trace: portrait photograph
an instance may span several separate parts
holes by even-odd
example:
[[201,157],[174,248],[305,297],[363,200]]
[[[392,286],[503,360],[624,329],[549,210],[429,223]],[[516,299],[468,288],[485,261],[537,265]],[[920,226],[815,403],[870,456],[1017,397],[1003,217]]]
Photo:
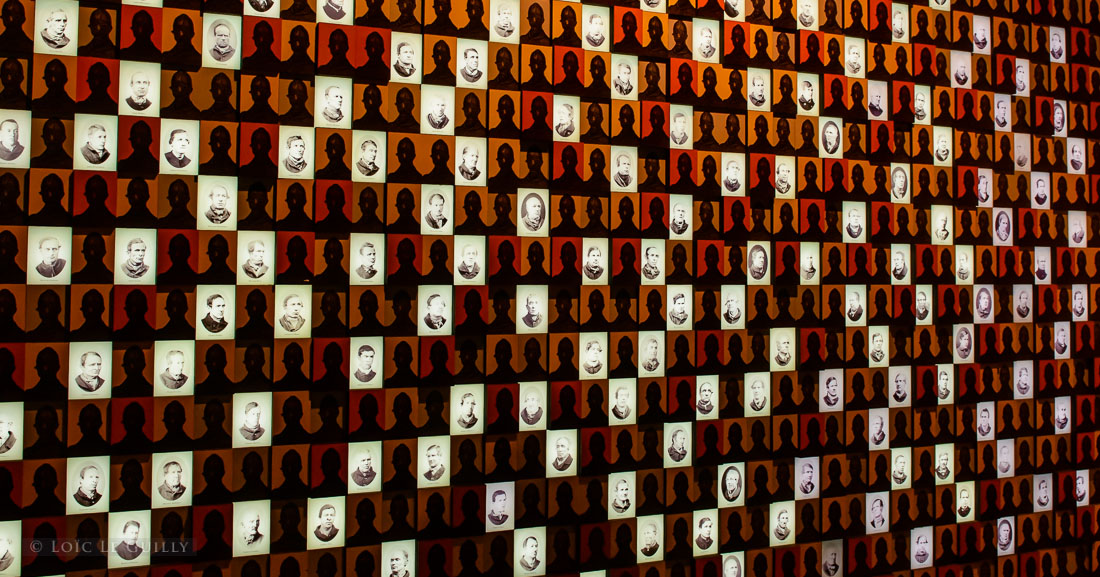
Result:
[[488,68],[491,62],[489,45],[484,41],[460,38],[457,42],[457,54],[456,63],[458,70],[456,77],[457,86],[478,89],[487,89],[489,75]]
[[691,149],[694,143],[693,130],[694,125],[693,118],[693,113],[690,106],[672,104],[669,112],[670,120],[669,137],[670,141],[669,146],[673,149]]
[[891,490],[904,490],[909,489],[912,485],[911,467],[912,453],[910,447],[893,447],[890,454],[891,470],[890,468]]
[[528,575],[532,576],[545,575],[547,562],[548,546],[545,527],[534,527],[530,528],[518,529],[513,532],[514,544],[513,566],[516,575]]
[[151,495],[153,509],[164,508],[191,506],[193,493],[192,483],[193,467],[192,453],[188,451],[154,453],[151,460],[152,484],[153,489]]
[[925,568],[933,566],[934,554],[934,532],[933,527],[921,527],[910,530],[910,548],[911,552],[910,565],[913,568]]
[[435,487],[444,487],[449,486],[451,472],[449,467],[451,463],[450,452],[451,446],[449,436],[437,436],[435,437],[420,437],[417,442],[417,487],[421,489]]
[[893,203],[909,204],[911,197],[910,172],[908,164],[896,163],[890,164],[890,181],[891,199]]
[[748,110],[759,112],[771,112],[771,72],[769,69],[757,68],[748,68],[746,72],[746,78],[747,100]]
[[868,411],[867,420],[869,424],[868,431],[868,442],[871,450],[884,450],[889,448],[890,430],[889,413],[889,409],[883,408],[875,408]]
[[[818,116],[820,109],[820,79],[819,75],[809,73],[799,72],[796,77],[796,90],[798,95],[796,101],[798,106],[797,113],[800,116]],[[802,0],[805,2],[810,2],[815,0]]]
[[234,393],[233,398],[233,406],[232,435],[234,448],[253,447],[265,447],[271,445],[272,411],[272,397],[270,392],[258,392],[254,393]]
[[745,192],[747,188],[746,175],[744,170],[745,164],[745,155],[742,153],[730,152],[722,152],[721,160],[722,172],[722,196],[745,196]]
[[1073,413],[1072,404],[1072,397],[1066,396],[1062,396],[1055,399],[1054,418],[1054,428],[1056,434],[1067,434],[1071,432],[1072,428]]
[[1036,209],[1050,208],[1051,196],[1050,177],[1048,173],[1042,172],[1030,172],[1030,179],[1031,203],[1031,208]]
[[45,57],[56,56],[76,56],[79,38],[79,9],[78,2],[71,0],[42,0],[34,5],[30,11],[34,23],[33,28],[34,52]]
[[275,289],[275,300],[273,308],[275,313],[274,334],[276,338],[309,338],[311,333],[312,293],[311,288],[307,285],[292,285],[276,284]]
[[641,246],[642,259],[641,264],[641,285],[664,285],[666,280],[666,268],[665,264],[666,250],[666,241],[658,239],[641,239]]
[[391,575],[398,576],[416,577],[417,553],[417,541],[412,540],[404,541],[384,541],[381,546],[383,566],[388,567]]
[[868,100],[867,110],[868,114],[868,120],[877,121],[886,121],[890,119],[889,98],[890,85],[887,81],[871,80],[867,82]]
[[834,539],[823,542],[821,547],[822,551],[822,560],[821,573],[827,577],[836,577],[844,574],[842,569],[844,565],[844,539]]
[[605,6],[585,5],[581,14],[580,30],[577,31],[582,33],[582,48],[587,51],[608,52],[611,46],[611,38],[614,25],[609,8]]
[[382,441],[367,441],[369,442],[348,443],[348,494],[354,494],[372,492],[379,492],[382,488],[382,482],[387,455],[384,451]]
[[997,439],[996,444],[997,457],[996,460],[996,472],[998,480],[1015,476],[1015,446],[1014,439]]
[[828,369],[819,371],[819,386],[818,395],[820,412],[840,412],[844,410],[844,374],[842,369]]
[[954,469],[955,471],[954,454],[955,452],[954,445],[949,443],[938,444],[934,447],[935,465],[933,470],[936,485],[949,485],[955,482]]
[[766,372],[745,373],[745,380],[744,409],[746,417],[767,417],[771,415],[771,405],[770,374]]
[[232,340],[235,334],[236,290],[232,285],[197,285],[195,294],[196,340]]
[[719,477],[720,481],[719,492],[719,502],[722,507],[735,507],[744,505],[745,493],[745,481],[744,477],[745,463],[738,462],[719,466]]
[[719,415],[718,405],[720,392],[718,375],[701,375],[696,378],[696,394],[695,398],[696,420],[700,421],[717,419]]
[[912,371],[911,367],[905,366],[890,366],[888,373],[889,395],[889,404],[891,408],[908,407],[912,405]]
[[519,431],[544,430],[549,419],[548,414],[549,409],[546,404],[547,398],[547,382],[527,382],[520,383],[519,392],[520,403],[519,408]]
[[665,543],[664,534],[664,515],[650,515],[637,518],[636,523],[638,537],[637,542],[637,563],[644,563],[654,562],[663,560],[665,552],[664,547]]
[[794,543],[796,534],[795,501],[784,501],[770,503],[768,516],[769,522],[769,546],[774,547],[780,547]]
[[65,227],[27,227],[27,285],[66,285],[70,283],[72,246],[71,228]]
[[696,18],[692,22],[692,30],[694,38],[693,49],[693,55],[694,59],[701,62],[714,63],[719,62],[721,54],[721,22]]
[[14,402],[0,403],[0,461],[16,461],[23,459],[23,448],[24,416],[22,403]]
[[867,234],[866,225],[866,204],[861,202],[849,201],[843,201],[842,206],[843,240],[847,243],[862,243],[866,241]]
[[349,376],[350,386],[353,389],[363,389],[380,388],[382,384],[384,371],[384,356],[383,337],[351,337]]
[[240,285],[273,285],[275,280],[276,236],[274,231],[238,231],[237,236],[236,256],[237,260],[236,273],[236,282]]
[[158,397],[181,396],[189,396],[194,394],[195,378],[195,341],[176,340],[174,341],[156,341],[154,348],[154,357],[156,361],[154,368],[156,376],[154,380],[153,394]]
[[124,285],[154,285],[156,281],[157,235],[155,230],[149,229],[120,229],[115,230],[115,266],[114,280],[115,284]]
[[475,384],[464,384],[450,386],[450,427],[451,435],[478,435],[483,433],[485,425],[485,393],[483,385]]
[[866,312],[867,300],[866,285],[845,285],[845,324],[849,327],[861,327],[867,325],[867,316]]
[[951,364],[940,364],[936,366],[937,381],[936,392],[938,405],[949,405],[954,404],[955,383],[954,368]]
[[75,118],[74,127],[75,146],[80,146],[74,155],[74,168],[80,170],[91,170],[114,171],[118,158],[117,150],[118,122],[117,117],[101,115],[77,114]]
[[546,463],[546,475],[549,478],[576,476],[579,465],[581,448],[578,443],[578,435],[575,429],[555,430],[547,432],[546,441],[548,447]]
[[235,70],[240,68],[241,59],[240,42],[241,17],[224,14],[217,14],[203,19],[205,30],[203,37],[203,56],[202,61],[203,67]]
[[609,265],[608,258],[609,238],[583,238],[582,247],[583,260],[581,264],[582,279],[582,285],[608,285],[610,274],[608,270]]
[[556,142],[579,142],[581,130],[581,103],[579,97],[559,94],[555,94],[553,99],[552,120],[553,137]]
[[914,125],[930,125],[934,115],[931,86],[923,84],[916,84],[913,89],[913,99]]
[[770,329],[770,337],[771,349],[770,360],[772,372],[791,371],[797,369],[797,329],[791,328],[776,328]]
[[549,189],[538,189],[518,188],[517,193],[517,212],[516,217],[517,227],[517,234],[522,237],[549,237],[549,229],[547,207],[549,203]]
[[519,44],[521,34],[520,30],[525,14],[521,9],[521,2],[517,0],[501,0],[493,3],[488,10],[490,23],[489,28],[490,41],[509,44]]
[[350,264],[350,281],[353,286],[378,286],[384,284],[386,259],[385,238],[384,234],[366,233],[352,233],[349,240]]
[[[486,240],[484,236],[466,235],[455,235],[454,240],[456,266],[455,264],[454,285],[485,285],[487,276],[486,267]],[[546,312],[546,301],[545,297],[542,301],[540,310],[544,313]],[[525,330],[521,326],[519,331]]]
[[248,16],[264,16],[269,17],[279,15],[279,7],[280,3],[275,0],[247,0],[243,3],[244,7],[244,14]]
[[197,175],[199,170],[198,151],[200,132],[200,125],[198,121],[181,120],[164,118],[160,123],[160,165],[159,169],[162,174],[189,175]]
[[515,316],[517,320],[516,329],[517,334],[531,334],[546,333],[548,324],[548,287],[544,285],[521,285],[516,287],[516,307]]
[[1032,486],[1034,487],[1033,498],[1033,510],[1037,512],[1044,512],[1052,510],[1055,497],[1054,494],[1053,475],[1050,473],[1031,475]]
[[21,574],[22,566],[22,549],[20,545],[21,528],[22,520],[0,522],[0,575],[15,577]]
[[790,156],[775,156],[774,186],[777,198],[789,199],[794,197],[797,190],[797,178],[795,172],[797,165],[796,157]]
[[448,285],[422,285],[418,287],[417,312],[417,328],[419,336],[425,336],[448,335],[452,334],[452,287]]
[[972,285],[974,281],[974,264],[973,251],[974,247],[971,245],[955,245],[955,270],[956,284],[963,285]]
[[953,349],[954,359],[956,363],[962,363],[973,362],[975,344],[975,336],[973,324],[963,324],[961,325],[955,325],[953,332],[954,336],[953,345]]
[[317,76],[314,81],[314,113],[315,127],[344,129],[351,128],[352,118],[353,86],[351,78],[327,77]]
[[[745,574],[743,569],[744,565],[744,552],[735,552],[733,553],[726,553],[722,555],[722,577],[740,577]],[[730,6],[730,0],[725,0],[726,7]]]
[[637,188],[637,149],[632,147],[618,147],[612,146],[609,157],[611,166],[611,190],[617,192],[635,192]]
[[866,54],[866,41],[862,38],[847,35],[844,39],[844,75],[851,78],[866,78],[865,58]]
[[693,301],[693,288],[689,285],[668,285],[666,293],[668,312],[666,330],[671,331],[684,331],[693,329],[693,314],[694,310]]
[[639,61],[637,56],[616,53],[611,55],[611,64],[610,69],[612,98],[618,100],[636,101],[638,97],[639,73]]
[[1015,555],[1015,517],[1011,516],[1006,516],[997,519],[996,540],[996,551],[998,556]]
[[293,126],[280,126],[279,132],[278,153],[279,162],[278,171],[279,178],[292,179],[313,179],[316,167],[314,161],[314,132],[312,128]]
[[352,156],[355,161],[351,171],[352,181],[357,182],[384,183],[387,173],[387,133],[382,131],[355,130],[353,134]]
[[891,285],[906,285],[911,284],[912,273],[911,270],[911,260],[910,245],[902,244],[892,244],[890,247],[891,261],[890,276],[891,280]]
[[771,246],[769,242],[753,241],[749,241],[747,245],[747,284],[751,286],[756,285],[769,285],[771,282]]
[[992,285],[975,285],[974,290],[974,297],[973,307],[974,313],[973,320],[975,324],[988,324],[993,322],[994,318],[994,303],[995,287]]
[[618,378],[609,380],[608,389],[610,409],[609,414],[609,419],[612,425],[633,425],[637,422],[636,407],[636,383],[635,379]]
[[1075,490],[1074,494],[1076,503],[1078,507],[1087,507],[1089,504],[1089,469],[1081,469],[1076,472],[1075,481]]
[[706,510],[697,510],[693,512],[692,526],[694,535],[693,542],[693,553],[698,556],[716,553],[718,549],[719,533],[718,523],[720,519],[717,508]]
[[73,400],[84,399],[101,399],[110,398],[112,385],[112,346],[110,342],[72,342],[69,347],[69,381],[68,386],[69,398]]
[[[422,133],[437,135],[453,135],[455,128],[455,95],[453,87],[430,85],[424,85],[421,89],[421,112],[420,125]],[[400,81],[395,77],[391,76],[392,81]]]
[[842,132],[844,124],[842,119],[829,117],[821,117],[818,122],[819,134],[818,138],[819,146],[819,155],[823,158],[828,158],[837,159],[842,157],[843,153],[843,136]]
[[795,473],[798,475],[796,485],[795,500],[817,499],[820,493],[820,458],[816,456],[810,457],[800,457],[795,459],[794,468]]
[[108,511],[108,505],[110,501],[110,458],[106,456],[97,457],[69,458],[66,463],[68,486],[66,490],[68,496],[66,500],[66,515],[79,515],[93,513],[104,513]]
[[306,527],[309,531],[306,536],[307,549],[312,550],[344,547],[346,535],[344,522],[346,513],[344,496],[322,498],[310,498],[308,502],[306,522]]
[[456,137],[455,142],[455,186],[484,186],[486,182],[486,164],[488,160],[485,149],[485,139],[466,137]]
[[118,568],[148,565],[151,557],[151,512],[147,510],[132,510],[134,511],[114,512],[108,514],[108,545],[111,549],[107,552],[108,568]]
[[693,428],[690,423],[664,423],[664,437],[665,448],[663,457],[665,468],[688,467],[692,465],[693,449],[692,438]]
[[735,285],[723,284],[721,288],[721,320],[722,328],[728,330],[745,328],[746,317],[745,310],[745,287],[742,285]]
[[485,520],[486,532],[510,531],[514,529],[515,521],[515,482],[500,482],[498,483],[486,483],[485,490],[486,515]]
[[353,24],[356,10],[355,5],[347,0],[322,0],[317,2],[317,23],[349,25]]
[[950,166],[954,158],[952,142],[953,135],[951,127],[939,126],[933,126],[933,162],[935,166],[945,167]]
[[[958,482],[955,487],[956,503],[956,518],[958,523],[964,523],[974,520],[976,514],[977,504],[977,498],[976,487],[974,481]],[[1041,486],[1037,486],[1039,490],[1037,494],[1040,499],[1042,495]]]
[[608,520],[634,518],[636,511],[635,497],[637,488],[636,481],[636,472],[632,471],[621,472],[609,474],[607,482],[609,503],[608,512]]
[[865,514],[866,524],[865,532],[869,535],[889,532],[890,528],[890,496],[888,491],[881,492],[868,492],[866,495],[866,510]]
[[879,368],[888,366],[890,361],[890,348],[889,327],[878,325],[869,327],[867,333],[869,342],[868,355],[868,361],[869,367],[875,368]]
[[422,187],[420,195],[421,219],[420,233],[424,235],[449,235],[453,233],[454,225],[454,187],[446,185],[428,185]]
[[223,176],[200,175],[198,179],[198,192],[197,196],[198,206],[197,229],[202,230],[223,230],[228,231],[235,230],[238,217],[237,210],[238,195],[237,188],[237,179],[233,177]]
[[0,167],[9,168],[29,168],[32,154],[30,148],[30,142],[32,122],[30,112],[21,110],[0,110]]
[[581,380],[606,379],[608,370],[607,364],[608,356],[608,333],[579,333],[578,339],[580,350],[580,369],[579,374]]
[[234,535],[232,544],[233,558],[269,554],[270,546],[271,504],[266,500],[233,502]]

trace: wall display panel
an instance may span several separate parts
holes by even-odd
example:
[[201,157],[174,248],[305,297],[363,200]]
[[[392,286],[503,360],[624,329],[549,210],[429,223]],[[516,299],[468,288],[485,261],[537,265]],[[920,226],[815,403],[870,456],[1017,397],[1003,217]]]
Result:
[[1100,466],[1097,403],[1100,285],[1100,0],[378,0],[0,0],[0,577],[421,576],[754,577],[1091,575],[1100,564]]

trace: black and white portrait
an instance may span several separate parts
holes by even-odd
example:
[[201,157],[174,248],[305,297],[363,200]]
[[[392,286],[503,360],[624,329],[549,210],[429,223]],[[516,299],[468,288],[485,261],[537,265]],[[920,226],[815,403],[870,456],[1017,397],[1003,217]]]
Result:
[[27,283],[31,285],[62,284],[69,284],[71,272],[69,264],[72,249],[71,240],[71,229],[67,227],[29,227],[27,231],[28,263]]
[[693,308],[692,303],[692,297],[693,293],[691,285],[670,285],[667,292],[668,296],[668,309],[667,330],[674,331],[690,330],[693,328],[692,317]]
[[795,459],[794,470],[797,475],[796,481],[795,500],[815,499],[818,498],[820,489],[820,457],[812,456],[814,457],[799,457]]
[[431,134],[450,135],[454,133],[454,112],[455,108],[454,89],[449,87],[435,86],[426,86],[422,89],[421,128],[424,133]]
[[887,328],[882,326],[874,326],[869,328],[868,333],[870,342],[868,356],[869,366],[874,367],[882,367],[888,365],[889,361],[889,345],[887,344],[888,334]]
[[481,236],[471,236],[457,235],[455,239],[455,255],[456,259],[454,285],[479,285],[485,283],[485,238]]
[[482,186],[486,181],[486,173],[484,147],[484,139],[465,137],[456,137],[455,142],[455,172],[456,176],[455,181],[456,186]]
[[382,285],[385,275],[385,254],[384,235],[380,234],[358,233],[352,233],[350,245],[354,252],[351,258],[351,285]]
[[745,376],[745,395],[744,399],[745,413],[746,417],[755,417],[770,416],[771,407],[770,394],[770,374],[765,372],[763,373],[747,373]]
[[637,518],[638,536],[638,562],[643,563],[663,560],[664,554],[664,520],[663,515],[653,515]]
[[1015,551],[1015,517],[1010,516],[998,518],[996,532],[996,551],[998,556],[1014,555]]
[[115,239],[115,258],[116,266],[114,278],[116,284],[133,285],[151,285],[155,284],[156,268],[156,231],[147,229],[117,229]]
[[514,534],[514,570],[516,575],[528,575],[533,576],[546,574],[546,557],[547,553],[546,546],[546,527],[537,527],[518,530]]
[[275,292],[276,315],[275,338],[308,338],[311,331],[311,326],[310,322],[312,294],[310,287],[302,285],[277,285]]
[[433,185],[421,187],[421,234],[430,235],[447,235],[452,234],[454,226],[453,219],[453,204],[454,190],[452,186]]
[[796,21],[798,30],[818,30],[818,4],[817,0],[798,0],[797,5]]
[[213,18],[205,19],[206,31],[204,38],[203,67],[218,68],[234,69],[239,68],[241,57],[239,48],[241,23],[240,17],[219,14]]
[[741,463],[735,463],[721,466],[720,483],[719,491],[721,502],[725,505],[736,506],[743,503],[744,493],[743,494],[744,482],[743,473],[744,465]]
[[376,388],[381,386],[384,357],[383,341],[378,337],[353,337],[352,342],[352,354],[350,372],[351,377],[350,381],[352,389],[365,388]]
[[193,492],[191,486],[191,479],[193,458],[191,452],[156,453],[153,457],[151,467],[153,477],[152,484],[154,488],[151,494],[153,508],[163,508],[185,506],[191,506]]
[[517,231],[520,236],[547,236],[548,232],[546,207],[548,202],[549,190],[519,188],[517,194],[519,201],[517,209]]
[[113,568],[142,565],[147,565],[151,554],[149,541],[151,520],[151,514],[149,510],[143,511],[138,511],[113,512],[108,515],[108,530],[110,550],[108,554],[108,567]]
[[996,444],[996,474],[998,479],[1013,477],[1015,474],[1015,443],[1013,439],[997,439]]
[[749,68],[747,71],[747,81],[746,85],[747,93],[747,99],[749,110],[764,112],[770,112],[771,102],[771,73],[769,69]]
[[66,513],[70,515],[78,515],[92,513],[102,513],[108,510],[110,482],[108,475],[110,468],[110,461],[108,457],[93,457],[89,458],[71,458],[67,460],[68,496],[66,500]]
[[608,238],[585,238],[582,244],[584,259],[581,265],[582,279],[582,284],[607,284],[608,277],[607,270],[607,252]]
[[865,216],[866,204],[858,202],[846,201],[842,203],[843,226],[844,232],[843,238],[845,242],[860,243],[864,242],[866,237]]
[[890,460],[892,464],[890,472],[892,490],[904,490],[911,487],[911,482],[910,469],[911,451],[909,447],[896,447],[891,449]]
[[29,140],[31,125],[31,119],[29,111],[6,110],[0,113],[0,166],[4,166],[16,168],[28,168],[30,164]]
[[819,124],[821,133],[819,137],[820,143],[820,155],[824,158],[839,158],[842,153],[842,141],[841,132],[842,120],[836,119],[821,118]]
[[346,537],[344,529],[345,507],[345,497],[312,498],[308,500],[308,507],[307,528],[312,528],[307,535],[307,550],[344,547]]
[[275,233],[271,231],[242,231],[237,234],[237,284],[260,284],[269,285],[274,284],[275,240]]
[[639,374],[647,377],[664,375],[664,333],[657,331],[641,331],[639,335]]
[[775,163],[774,183],[775,193],[777,198],[793,198],[797,190],[796,179],[794,171],[797,164],[795,157],[787,156],[775,156]]
[[270,503],[265,500],[233,502],[233,518],[236,523],[233,540],[233,557],[244,557],[254,555],[267,555],[270,550]]
[[112,356],[110,343],[101,342],[97,343],[73,342],[69,348],[69,369],[70,381],[68,389],[70,398],[74,399],[93,398],[109,398],[112,381]]
[[435,486],[449,486],[450,474],[448,466],[450,462],[450,438],[446,436],[441,437],[421,437],[418,442],[418,462],[417,469],[419,473],[417,477],[418,487],[423,488]]
[[888,376],[889,394],[889,403],[891,407],[907,407],[912,404],[911,389],[911,374],[910,367],[900,366],[890,367]]
[[385,132],[367,131],[355,131],[355,140],[358,144],[353,149],[354,165],[352,171],[352,180],[359,182],[384,182],[386,174],[386,136]]
[[516,303],[517,333],[522,334],[546,332],[547,320],[548,290],[546,286],[530,285],[517,286],[517,298]]
[[453,385],[450,390],[450,405],[451,409],[450,422],[451,435],[460,435],[481,434],[484,430],[484,388],[480,385],[466,384],[468,385]]
[[550,432],[547,436],[548,451],[546,477],[556,477],[571,476],[576,474],[579,459],[578,448],[577,430],[560,430]]
[[819,376],[819,408],[820,412],[835,412],[842,411],[844,406],[843,372],[833,369],[820,371]]
[[695,399],[696,417],[697,420],[710,420],[718,417],[718,377],[713,375],[706,375],[697,377],[696,382],[696,395]]
[[[730,553],[723,555],[721,577],[742,577],[743,573],[743,561],[742,559],[743,553]],[[731,0],[725,0],[725,5],[727,8],[731,6]]]
[[609,520],[632,517],[636,511],[635,500],[636,474],[632,471],[608,474],[608,498],[609,502],[608,515]]
[[745,300],[745,290],[743,286],[737,285],[723,285],[721,299],[721,319],[723,329],[734,329],[743,328],[745,324],[744,304]]
[[920,568],[931,567],[933,563],[933,548],[934,536],[932,527],[921,527],[910,530],[910,542],[911,556],[910,563],[912,568]]
[[[31,13],[34,17],[35,26],[34,39],[34,49],[36,53],[47,55],[54,55],[77,56],[77,40],[78,30],[79,10],[77,2],[69,0],[48,0],[38,3],[32,7]],[[21,17],[19,27],[25,18],[24,11],[20,10]]]
[[491,532],[512,530],[515,522],[514,515],[515,505],[514,501],[515,489],[514,483],[510,482],[490,483],[485,485],[486,516],[485,521],[486,531]]
[[739,153],[728,153],[724,152],[722,155],[722,192],[723,196],[744,196],[747,188],[744,173],[744,155]]
[[865,513],[866,525],[865,530],[867,534],[875,534],[888,532],[890,525],[889,505],[890,503],[889,492],[866,493],[866,515]]
[[607,333],[580,333],[581,360],[580,365],[580,379],[585,380],[606,378],[607,369],[606,365],[607,359]]
[[322,23],[343,24],[351,25],[355,14],[355,5],[349,0],[318,0],[317,21]]
[[459,39],[457,43],[457,51],[460,57],[457,63],[459,68],[457,76],[458,86],[484,89],[487,85],[488,75],[485,68],[489,62],[488,56],[489,52],[488,44],[482,41]]
[[973,328],[969,325],[962,325],[956,327],[954,331],[954,350],[956,362],[967,362],[971,361],[974,344]]
[[891,175],[890,186],[892,201],[900,203],[908,203],[910,191],[908,165],[898,164],[894,164],[891,169]]
[[635,398],[635,383],[633,379],[612,379],[608,386],[610,409],[610,419],[613,424],[628,425],[636,422]]
[[519,395],[520,400],[519,413],[519,422],[520,430],[533,430],[545,428],[547,418],[547,409],[545,405],[546,393],[546,383],[525,383],[520,386]]
[[861,38],[850,36],[846,36],[844,40],[844,72],[846,76],[857,78],[864,78],[866,73],[864,64],[865,48],[865,40]]
[[610,69],[612,79],[611,83],[613,95],[616,99],[637,100],[638,72],[638,60],[636,56],[613,54],[611,58],[612,63]]
[[452,287],[448,285],[423,285],[419,287],[418,306],[418,332],[419,336],[444,335],[451,335],[451,299]]
[[797,369],[796,354],[797,340],[795,328],[772,328],[770,332],[771,351],[770,360],[772,371],[791,371]]
[[422,76],[421,61],[422,36],[418,34],[395,32],[390,37],[391,54],[389,60],[391,64],[391,81],[401,83],[420,84]]
[[79,169],[92,170],[113,170],[116,164],[117,156],[115,150],[117,131],[117,118],[106,116],[77,114],[74,131],[79,145],[79,154],[74,154],[74,167]]
[[702,511],[695,511],[693,515],[693,527],[694,531],[693,548],[696,554],[703,554],[715,552],[717,549],[716,544],[718,540],[718,527],[715,525],[718,518],[717,510],[706,510]]
[[653,239],[642,239],[641,285],[653,285],[664,284],[665,280],[665,263],[664,259],[665,253],[665,242]]
[[313,160],[314,137],[312,130],[293,126],[280,126],[279,158],[279,178],[304,179],[312,178],[315,168]]
[[266,446],[271,446],[272,409],[272,397],[270,392],[260,392],[258,393],[237,393],[233,395],[233,447]]
[[195,345],[194,341],[176,340],[178,341],[157,341],[155,345],[156,373],[154,384],[154,396],[187,396],[193,394],[194,386],[194,371],[195,367],[194,358]]
[[888,448],[889,444],[889,409],[877,408],[879,409],[871,409],[868,413],[869,428],[868,437],[869,446],[874,450],[879,450]]
[[199,122],[169,119],[163,119],[161,123],[161,156],[160,169],[161,173],[186,174],[197,174],[199,166],[197,161],[198,151]]
[[580,105],[579,98],[565,95],[554,95],[553,122],[554,140],[566,142],[578,142],[580,137],[578,112]]
[[382,442],[378,441],[349,444],[349,470],[348,474],[349,484],[349,493],[358,493],[381,490],[382,468],[385,462]]
[[694,36],[694,46],[693,55],[695,59],[704,62],[718,62],[720,55],[719,45],[720,41],[720,30],[719,23],[715,21],[696,18],[692,23],[692,29]]
[[797,76],[796,86],[798,95],[797,100],[799,114],[816,116],[819,110],[818,93],[819,80],[817,75],[805,73],[799,73]]
[[519,44],[520,29],[522,14],[519,0],[503,0],[497,2],[493,2],[490,8],[490,37],[492,41],[512,44]]
[[769,507],[769,543],[771,547],[779,547],[793,543],[795,538],[796,521],[794,511],[795,507],[793,500],[784,502],[771,503]]
[[747,273],[748,271],[748,284],[768,284],[770,281],[770,263],[769,244],[762,242],[750,242],[748,246]]
[[203,175],[199,177],[198,211],[200,215],[197,220],[199,230],[233,230],[236,226],[237,183],[235,178]]
[[636,149],[625,147],[612,147],[611,152],[611,187],[613,191],[632,192],[637,189],[636,175]]
[[[956,499],[956,507],[955,509],[957,522],[961,523],[973,520],[976,510],[976,503],[973,497],[976,495],[974,482],[968,481],[966,482],[956,483],[955,489]],[[1043,492],[1041,482],[1037,486],[1037,497],[1041,498]]]
[[352,114],[351,110],[353,89],[351,79],[319,76],[315,78],[314,107],[314,113],[315,125],[319,127],[342,128],[350,128]]

